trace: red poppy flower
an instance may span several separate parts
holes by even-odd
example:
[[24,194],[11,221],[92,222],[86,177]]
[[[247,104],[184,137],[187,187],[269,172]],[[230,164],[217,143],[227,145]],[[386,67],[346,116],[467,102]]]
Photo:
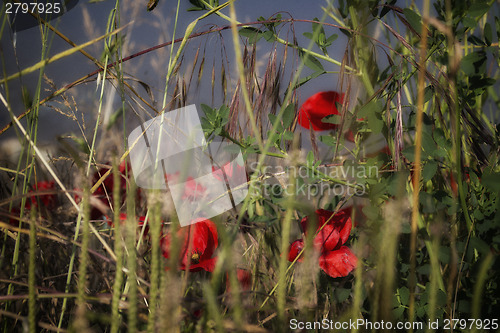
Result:
[[[236,272],[237,279],[239,283],[241,290],[246,291],[250,290],[252,285],[252,275],[250,271],[246,269],[238,268]],[[230,275],[226,274],[226,292],[230,293],[230,287],[229,276]]]
[[[113,174],[111,173],[96,190],[92,195],[103,203],[98,207],[92,205],[90,217],[93,220],[99,219],[108,212],[105,211],[106,207],[110,207],[113,202],[113,197],[114,183]],[[131,166],[124,161],[119,165],[120,179],[120,204],[124,204],[126,198],[127,175],[131,175]],[[95,184],[108,170],[108,168],[101,168],[99,171],[94,173],[92,180],[92,184]],[[75,188],[75,202],[80,202],[81,198],[80,194],[77,193],[82,191]]]
[[170,182],[174,184],[177,184],[179,181],[180,176],[180,172],[175,172],[177,173],[169,174],[167,173],[163,176],[165,177],[165,181]]
[[192,201],[203,197],[207,189],[197,182],[196,181],[193,177],[188,177],[185,183],[184,193],[182,197],[183,200],[187,200]]
[[[318,221],[318,225],[316,229],[316,234],[313,240],[314,247],[320,252],[319,263],[320,268],[328,275],[335,278],[347,276],[357,265],[357,257],[351,252],[349,248],[343,245],[348,240],[352,225],[349,210],[342,210],[335,214],[330,211],[321,209],[316,211],[316,216]],[[304,246],[303,240],[299,239],[292,243],[289,251],[288,258],[289,261],[294,261],[300,253]],[[301,222],[302,228],[307,235],[309,223],[309,217],[305,217]],[[297,260],[302,262],[302,257]]]
[[[321,120],[330,115],[338,115],[340,114],[338,109],[336,103],[342,104],[344,99],[345,94],[341,94],[334,91],[326,91],[317,93],[312,96],[305,101],[299,110],[298,121],[299,125],[306,129],[310,129],[310,125],[312,125],[312,130],[317,131],[334,130],[338,128],[338,124],[326,123]],[[350,129],[345,134],[345,138],[349,141],[354,142],[355,138],[354,134]],[[364,119],[359,117],[358,121],[362,121]]]
[[219,180],[224,182],[226,181],[225,176],[229,179],[233,178],[233,177],[237,179],[241,179],[243,175],[244,174],[247,179],[248,182],[249,179],[245,167],[233,161],[234,162],[229,162],[224,165],[220,168],[215,168],[217,167],[212,166],[212,175]]
[[336,129],[339,125],[321,122],[323,118],[329,115],[338,115],[339,112],[335,103],[343,103],[344,94],[340,94],[334,91],[318,92],[305,101],[299,110],[298,121],[299,125],[309,130],[311,124],[314,131],[331,130]]
[[334,278],[339,277],[345,277],[356,267],[357,263],[357,257],[351,252],[349,248],[345,246],[342,246],[336,250],[321,254],[319,258],[319,263],[320,267],[325,273]]
[[20,209],[12,207],[11,211],[9,215],[8,212],[1,211],[1,215],[6,215],[9,219],[9,224],[16,227],[19,225],[21,212]]
[[[180,262],[180,270],[186,270],[188,266],[190,271],[194,272],[202,270],[213,272],[217,258],[213,256],[218,245],[218,235],[216,226],[212,221],[200,219],[196,223],[179,229],[175,236],[181,240]],[[167,234],[161,241],[163,256],[169,259],[170,253],[171,234]]]
[[[119,166],[118,170],[120,174],[120,190],[126,191],[127,180],[127,176],[125,175],[130,175],[131,171],[131,165],[123,161]],[[102,183],[102,185],[98,188],[94,194],[98,193],[103,194],[107,193],[112,196],[114,185],[114,178],[112,172]],[[102,175],[108,171],[108,168],[101,168],[98,172],[94,173],[93,178],[93,185],[100,179]]]
[[[146,220],[146,217],[144,216],[140,216],[137,218],[138,226],[141,230]],[[124,225],[126,222],[127,218],[127,214],[125,213],[120,213],[119,217],[120,219],[120,225]],[[107,216],[105,216],[105,219],[108,224],[108,225],[112,227],[114,225],[112,219]],[[144,233],[144,236],[147,236],[149,231],[149,225],[146,225]],[[149,219],[148,222],[149,224]]]
[[252,276],[250,271],[245,269],[237,269],[237,278],[243,290],[248,290],[251,288],[252,284]]
[[216,178],[221,181],[225,181],[225,176],[230,179],[233,175],[233,169],[234,169],[231,162],[228,162],[220,168],[216,168],[215,166],[212,166],[212,175]]
[[[181,198],[182,200],[186,200],[193,201],[202,198],[207,190],[206,188],[196,181],[196,179],[192,177],[187,177],[184,183],[184,191]],[[180,171],[172,174],[166,174],[165,179],[171,184],[179,184],[180,180]]]
[[[299,256],[304,247],[304,243],[302,239],[297,239],[299,240],[295,240],[290,246],[288,257],[289,262],[293,262],[297,256]],[[301,262],[302,262],[302,258],[299,258],[298,261]]]
[[29,198],[31,200],[26,201],[25,208],[29,210],[32,206],[37,208],[39,202],[44,208],[51,209],[55,208],[57,204],[57,197],[55,193],[51,193],[43,194],[43,192],[55,192],[55,186],[54,181],[41,181],[36,183],[33,190],[30,190],[28,193],[34,194]]

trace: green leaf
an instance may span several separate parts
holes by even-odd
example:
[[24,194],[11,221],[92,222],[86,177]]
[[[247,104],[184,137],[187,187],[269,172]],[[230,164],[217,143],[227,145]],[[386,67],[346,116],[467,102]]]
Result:
[[483,33],[484,31],[484,38],[487,45],[490,46],[492,42],[492,29],[490,23],[486,22],[484,28]]
[[248,206],[247,211],[247,213],[250,219],[251,218],[254,216],[255,210],[255,202],[251,202]]
[[497,16],[496,18],[495,16],[495,18],[496,34],[499,41],[500,39],[500,21]]
[[222,120],[221,125],[222,126],[226,125],[229,119],[230,108],[225,105],[223,105],[219,108],[219,112],[218,113],[221,119]]
[[338,37],[337,33],[332,35],[325,41],[325,46],[330,46]]
[[[380,12],[379,19],[383,18],[390,10],[391,8],[388,6],[383,6],[381,11]],[[393,4],[397,1],[393,1],[389,4]]]
[[485,254],[489,253],[490,249],[489,245],[483,240],[477,237],[472,236],[470,239],[469,246],[469,251],[473,250],[471,249],[476,249],[479,253],[484,254]]
[[353,37],[352,36],[350,31],[340,28],[339,27],[340,32],[341,32],[349,38]]
[[487,173],[489,174],[484,173],[481,179],[481,183],[486,187],[490,189],[499,193],[500,193],[500,173]]
[[269,119],[272,126],[273,124],[273,127],[276,121],[277,117],[277,116],[273,114],[269,113],[268,116]]
[[332,136],[328,135],[321,135],[319,138],[320,142],[321,142],[329,146],[333,146],[332,147],[336,145],[336,141]]
[[433,153],[437,148],[437,147],[431,135],[425,132],[423,132],[422,135],[422,147],[426,153],[432,155]]
[[304,32],[303,35],[304,36],[307,38],[312,40],[313,36],[313,34],[309,32]]
[[477,2],[472,4],[467,11],[467,16],[472,17],[477,19],[481,17],[486,13],[487,13],[490,7],[490,6],[487,1],[479,1]]
[[436,301],[438,308],[440,308],[444,307],[447,303],[447,295],[440,289],[438,289],[436,295]]
[[482,40],[479,38],[475,36],[471,35],[472,36],[469,36],[467,40],[474,45],[479,46],[486,46],[486,43]]
[[408,305],[409,299],[409,290],[407,287],[403,287],[399,289],[398,290],[398,294],[400,298],[401,305],[405,306]]
[[232,154],[237,154],[241,151],[241,147],[239,145],[235,144],[229,144],[225,146],[224,146],[222,150],[225,152]]
[[338,302],[341,303],[347,300],[352,290],[344,288],[339,288],[339,287],[334,289],[334,293]]
[[472,75],[480,72],[480,68],[486,61],[486,55],[484,51],[476,51],[469,54],[462,58],[461,63],[461,68],[467,76],[468,75]]
[[309,151],[306,159],[307,165],[310,166],[314,165],[314,155],[312,151]]
[[324,46],[326,41],[326,37],[324,33],[320,33],[317,38],[316,43],[319,47]]
[[302,51],[299,51],[299,55],[304,63],[304,65],[316,72],[325,72],[324,68],[319,60],[312,56],[313,55],[306,56],[306,53]]
[[[315,42],[319,45],[320,43],[321,45],[321,37],[324,43],[325,37],[325,32],[322,24],[317,23],[313,22],[312,25],[313,33],[317,33],[317,38]],[[319,19],[315,17],[314,20],[315,21],[320,21]],[[321,36],[322,34],[322,38]]]
[[293,140],[294,136],[294,133],[290,131],[286,130],[283,134],[283,138],[286,140],[290,140],[289,141]]
[[200,119],[202,128],[205,133],[209,135],[213,132],[213,126],[205,117],[201,117]]
[[290,103],[285,109],[282,116],[283,126],[285,129],[289,127],[292,123],[295,116],[295,110],[296,106],[294,103]]
[[436,128],[433,133],[433,137],[438,147],[446,150],[451,148],[451,144],[449,140],[446,139],[444,132],[441,128]]
[[417,13],[412,10],[408,8],[403,8],[403,13],[406,19],[417,33],[420,33],[422,30],[421,17]]
[[392,310],[392,316],[397,319],[403,318],[403,315],[405,311],[405,307],[397,307]]
[[201,108],[202,110],[205,114],[206,115],[213,113],[213,109],[209,106],[205,104],[201,104]]
[[470,87],[475,90],[474,91],[477,97],[483,94],[484,90],[485,89],[489,86],[495,85],[496,81],[496,80],[491,78],[487,78],[477,76],[472,76],[470,79]]
[[379,208],[377,207],[370,206],[366,206],[362,208],[362,210],[363,214],[370,220],[376,220],[378,217],[379,219]]
[[333,114],[331,115],[329,115],[323,118],[322,117],[322,122],[325,123],[336,124],[340,124],[342,119],[343,118],[339,115]]
[[[403,156],[413,163],[415,162],[415,146],[411,146],[406,148],[402,151]],[[428,155],[423,151],[421,151],[421,158],[422,160],[427,159]]]
[[368,125],[372,132],[376,134],[381,132],[384,124],[384,122],[381,117],[381,114],[377,112],[372,112],[368,114]]
[[448,264],[450,261],[451,254],[450,252],[450,248],[445,246],[440,246],[438,256],[440,261],[444,264]]
[[413,146],[409,147],[408,147],[403,150],[402,151],[403,156],[407,159],[412,163],[414,163],[415,159],[415,147]]
[[189,8],[188,7],[187,11],[199,11],[204,10],[204,8],[196,6],[194,6]]
[[436,150],[433,153],[433,157],[435,157],[437,159],[441,158],[445,158],[447,155],[447,151],[442,147],[438,146]]
[[433,177],[436,173],[437,169],[437,163],[434,161],[428,161],[423,168],[422,173],[423,181],[426,182],[433,178]]
[[468,28],[473,29],[477,26],[477,22],[474,18],[467,16],[462,20],[464,27]]
[[380,111],[380,107],[375,100],[372,100],[361,108],[358,113],[358,118],[361,118],[366,117],[371,113],[379,112]]
[[265,31],[262,35],[266,41],[271,42],[275,40],[276,38],[275,34],[273,33],[275,32],[268,30],[270,31]]
[[434,87],[431,85],[430,85],[426,87],[424,91],[424,103],[428,102],[433,96],[434,94]]
[[253,27],[245,27],[239,30],[239,34],[244,37],[248,37],[249,43],[254,44],[259,41],[262,36],[263,36],[263,32],[260,30]]
[[[294,88],[296,89],[297,88],[303,85],[309,81],[321,75],[326,73],[326,71],[318,71],[320,72],[316,72],[299,80],[298,81]],[[286,93],[285,94],[286,96]]]

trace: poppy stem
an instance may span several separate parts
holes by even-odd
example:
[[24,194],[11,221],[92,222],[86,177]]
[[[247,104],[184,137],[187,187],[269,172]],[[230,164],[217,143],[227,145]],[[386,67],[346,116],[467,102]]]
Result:
[[[422,138],[424,99],[424,91],[426,67],[427,39],[428,31],[426,18],[429,16],[429,0],[424,1],[420,52],[418,82],[417,111],[416,127],[415,158],[415,184],[413,191],[411,229],[410,254],[410,265],[409,288],[410,292],[408,314],[409,321],[413,322],[415,315],[415,300],[416,278],[416,248],[419,214],[419,197],[421,174],[421,160]],[[412,328],[409,332],[413,332]]]

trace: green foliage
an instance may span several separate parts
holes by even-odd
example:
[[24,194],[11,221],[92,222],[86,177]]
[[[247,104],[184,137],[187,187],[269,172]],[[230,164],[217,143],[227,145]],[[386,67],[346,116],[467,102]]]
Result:
[[204,132],[207,139],[215,136],[219,136],[225,133],[224,126],[228,123],[229,119],[229,108],[224,105],[217,109],[209,106],[205,104],[201,104],[201,108],[205,115],[205,117],[200,117],[202,127]]
[[[328,37],[326,37],[325,31],[322,25],[318,23],[312,23],[312,32],[304,32],[303,35],[309,39],[313,40],[316,44],[327,57],[329,52],[327,50],[338,37],[338,34],[333,34]],[[319,18],[314,18],[314,21],[319,21]]]
[[[111,114],[106,130],[96,118],[92,141],[87,137],[90,126],[81,126],[81,134],[63,135],[64,154],[42,168],[32,157],[46,158],[26,143],[15,171],[11,165],[1,165],[3,199],[0,271],[4,274],[0,283],[2,315],[10,316],[1,327],[18,329],[27,321],[33,332],[37,320],[56,331],[48,321],[64,328],[84,331],[88,327],[116,332],[126,328],[153,331],[169,328],[183,332],[203,331],[281,331],[292,318],[310,322],[322,317],[335,322],[360,319],[425,323],[434,318],[488,319],[500,313],[498,285],[500,243],[499,60],[500,19],[495,15],[499,5],[494,1],[455,1],[448,9],[445,1],[433,1],[436,17],[429,21],[419,6],[390,1],[343,1],[324,3],[324,17],[285,19],[279,14],[269,18],[257,17],[258,25],[240,24],[233,44],[244,49],[244,57],[221,63],[220,80],[214,66],[211,79],[213,101],[216,82],[223,81],[223,100],[201,105],[201,125],[208,142],[218,137],[231,141],[243,153],[249,193],[242,204],[213,219],[219,234],[213,256],[217,258],[212,271],[181,269],[175,251],[192,264],[200,262],[202,246],[215,240],[196,236],[195,253],[183,247],[175,212],[152,191],[135,191],[131,170],[119,171],[114,162],[112,183],[102,168],[110,151],[128,152],[129,146],[108,144],[114,136],[125,136],[129,112],[145,118],[143,103],[157,111],[153,89],[138,79],[134,81],[146,89],[145,97],[131,87],[117,63],[110,66],[103,84],[116,81],[123,105]],[[357,269],[335,278],[320,265],[340,265],[331,258],[325,263],[323,235],[314,221],[308,231],[300,222],[318,209],[342,210],[351,217],[352,230],[348,238],[330,247],[347,247],[358,257]],[[348,112],[324,117],[322,122],[343,126],[343,133],[298,130],[297,118],[306,97],[305,88],[317,90],[344,89]],[[176,96],[162,106],[187,105],[196,93],[189,83],[197,68],[200,83],[209,57],[199,49],[192,63],[187,49],[179,48],[178,56],[171,66],[165,96]],[[63,93],[43,99],[41,82],[32,94],[23,83],[19,96],[10,95],[5,105],[13,118],[13,106],[22,105],[28,112],[28,137],[37,146],[38,106],[56,109],[54,100],[65,106],[57,112],[64,115],[72,105]],[[68,200],[55,207],[40,207],[46,193],[38,193],[32,183],[64,172],[63,187],[53,189],[59,199]],[[217,0],[189,0],[189,11],[199,11],[231,23]],[[125,44],[125,34],[105,41],[100,60],[119,57]],[[91,197],[85,182],[84,199],[74,182],[74,165],[80,168],[77,179],[91,179],[94,193]],[[289,248],[294,239],[302,239],[304,247],[297,260],[289,262]],[[195,26],[190,23],[184,42],[197,38],[205,42],[216,34],[211,29],[189,37]],[[96,220],[78,211],[80,201],[87,210],[100,207]],[[28,68],[1,80],[6,89],[12,80],[36,69]],[[327,223],[322,230],[334,238],[343,233]],[[260,50],[284,51],[263,59],[259,59]],[[244,71],[240,77],[227,69],[236,62]],[[109,30],[118,22],[116,9],[109,15]],[[138,234],[135,224],[139,215],[147,220]],[[421,46],[425,52],[425,72],[419,66]],[[250,275],[250,284],[238,275],[242,267]],[[37,63],[37,70],[57,59],[47,58]],[[54,293],[54,301],[45,302],[47,291]],[[152,11],[159,1],[150,0],[147,8]],[[428,35],[421,36],[424,25],[430,23]],[[74,279],[74,265],[80,265],[78,279]],[[383,32],[375,37],[371,33],[374,26]],[[161,257],[166,248],[172,251],[167,258]],[[110,184],[115,185],[113,191],[101,190]],[[26,219],[31,204],[33,219]],[[345,57],[336,59],[339,47]],[[119,222],[126,211],[128,216],[123,224]],[[216,32],[223,36],[226,26]],[[69,162],[61,168],[57,161]]]

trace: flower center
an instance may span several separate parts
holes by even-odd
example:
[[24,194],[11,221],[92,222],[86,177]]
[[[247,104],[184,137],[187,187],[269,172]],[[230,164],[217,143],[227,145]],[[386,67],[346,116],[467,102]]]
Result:
[[191,257],[191,263],[194,264],[198,264],[200,260],[200,255],[197,253],[193,253]]

